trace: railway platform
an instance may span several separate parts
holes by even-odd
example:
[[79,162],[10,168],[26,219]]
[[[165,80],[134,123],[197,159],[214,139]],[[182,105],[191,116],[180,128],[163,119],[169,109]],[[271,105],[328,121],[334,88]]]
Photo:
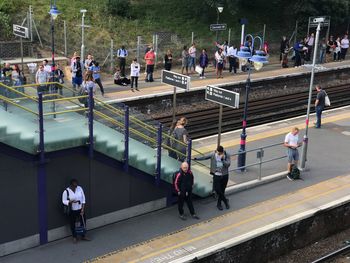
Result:
[[[282,173],[278,178],[283,180],[272,180],[267,184],[256,187],[244,187],[238,192],[233,188],[257,179],[257,168],[248,168],[246,172],[230,171],[230,185],[227,190],[231,206],[230,210],[218,211],[212,198],[197,199],[194,203],[197,213],[201,218],[198,222],[191,219],[183,221],[178,218],[176,205],[171,207],[90,231],[91,242],[83,242],[73,245],[69,239],[63,239],[35,248],[1,258],[1,262],[7,263],[18,262],[76,262],[88,261],[99,262],[192,262],[266,262],[274,257],[331,233],[350,226],[349,204],[350,176],[350,168],[348,158],[350,143],[350,107],[324,112],[322,129],[309,129],[309,150],[306,170],[302,172],[302,180],[292,181],[285,179],[286,160],[283,159],[264,164],[262,178]],[[250,128],[248,129],[247,146],[250,149],[283,142],[284,136],[294,126],[301,128],[300,136],[303,136],[304,116]],[[236,151],[240,130],[223,135],[222,143],[228,151]],[[195,145],[204,152],[210,153],[216,146],[216,137],[212,137],[194,141]],[[278,145],[269,153],[265,152],[268,159],[271,154],[284,155],[285,149]],[[248,161],[254,158],[248,156]],[[233,157],[233,167],[235,162]]]

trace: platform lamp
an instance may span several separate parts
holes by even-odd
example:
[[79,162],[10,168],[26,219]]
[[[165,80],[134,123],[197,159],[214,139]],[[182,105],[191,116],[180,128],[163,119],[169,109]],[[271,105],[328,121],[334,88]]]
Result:
[[54,78],[55,64],[55,60],[54,55],[55,51],[54,46],[54,32],[55,34],[54,27],[54,22],[57,18],[60,13],[56,6],[56,0],[51,0],[50,3],[50,9],[49,13],[51,17],[51,30],[52,44],[51,42],[52,48],[52,64],[51,68],[52,80],[52,82]]
[[[261,50],[263,43],[261,37],[258,36],[254,37],[249,34],[244,37],[249,37],[252,39],[252,43],[251,48],[244,46],[242,46],[236,55],[242,65],[247,65],[248,69],[248,76],[246,81],[245,100],[243,117],[242,124],[242,132],[240,138],[240,148],[238,152],[238,167],[244,167],[246,163],[246,136],[247,138],[246,131],[247,124],[248,102],[249,94],[251,83],[250,77],[252,65],[256,70],[260,70],[264,64],[268,63],[268,61],[265,52]],[[259,50],[254,51],[254,45],[255,39],[259,39],[260,43]],[[241,168],[242,173],[246,168]]]
[[[216,6],[217,16],[217,24],[219,23],[219,19],[220,13],[222,13],[224,9],[223,3],[222,2],[218,2]],[[216,31],[216,42],[218,42],[218,31]]]

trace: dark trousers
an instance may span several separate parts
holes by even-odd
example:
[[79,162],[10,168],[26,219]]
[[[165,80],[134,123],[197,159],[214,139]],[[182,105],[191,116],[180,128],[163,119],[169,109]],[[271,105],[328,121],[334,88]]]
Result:
[[[71,231],[73,237],[76,238],[77,236],[75,232],[75,224],[78,220],[80,223],[81,224],[83,224],[82,216],[80,214],[81,210],[71,210],[69,216],[70,225]],[[84,216],[84,220],[86,223],[86,218],[84,213],[83,218]]]
[[95,82],[99,87],[102,94],[103,96],[104,92],[104,89],[100,78],[96,79],[95,78]]
[[341,48],[341,59],[345,60],[346,54],[348,49],[346,48]]
[[119,66],[121,74],[121,76],[125,76],[125,70],[126,62],[126,58],[119,58]]
[[172,63],[165,63],[164,67],[166,71],[167,70],[170,71],[172,67]]
[[317,120],[316,121],[316,125],[314,125],[318,128],[322,127],[321,126],[321,118],[322,112],[324,108],[325,107],[320,106],[316,106],[316,116]]
[[302,62],[301,59],[302,61],[301,54],[299,52],[295,52],[295,61],[294,66],[301,66]]
[[178,210],[180,215],[183,215],[184,213],[184,208],[183,210],[184,202],[186,202],[189,209],[191,215],[194,215],[195,213],[192,201],[192,194],[190,191],[186,197],[185,192],[181,192],[181,193],[178,197]]
[[202,71],[200,75],[202,77],[204,77],[205,69],[205,67],[202,67]]
[[135,82],[135,88],[138,88],[138,77],[136,76],[131,76],[131,89],[133,89],[134,85]]
[[225,191],[228,181],[228,175],[227,175],[220,176],[214,175],[213,179],[214,189],[218,196],[217,205],[220,206],[221,206],[221,202],[223,201],[226,206],[227,203],[227,199],[225,196]]
[[232,72],[232,68],[234,73],[237,73],[237,63],[236,58],[232,57],[229,57],[229,72]]
[[146,81],[153,82],[153,77],[154,65],[147,65],[146,68],[147,78],[146,76]]

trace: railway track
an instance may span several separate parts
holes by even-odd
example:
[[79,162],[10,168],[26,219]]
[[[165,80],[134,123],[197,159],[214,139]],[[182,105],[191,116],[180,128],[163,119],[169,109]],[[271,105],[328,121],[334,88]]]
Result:
[[[249,102],[248,115],[248,127],[262,124],[302,115],[306,113],[308,95],[308,91],[297,93],[259,100]],[[191,111],[183,115],[189,120],[187,129],[192,139],[204,137],[215,134],[217,134],[218,128],[219,107],[216,104],[214,107],[203,110]],[[222,132],[230,131],[241,128],[244,104],[240,103],[240,109],[232,109],[224,106],[222,124]],[[340,86],[328,87],[326,90],[331,100],[331,106],[326,108],[329,109],[350,105],[350,85],[342,85]],[[170,114],[169,116],[154,118],[167,127],[171,126],[172,118]],[[312,102],[315,102],[316,92],[313,92]],[[314,107],[312,107],[310,112],[314,112]]]

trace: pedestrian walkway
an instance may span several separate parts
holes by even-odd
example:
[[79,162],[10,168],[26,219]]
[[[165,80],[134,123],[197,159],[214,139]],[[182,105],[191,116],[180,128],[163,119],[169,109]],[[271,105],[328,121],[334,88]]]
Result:
[[[197,214],[201,217],[200,223],[191,219],[184,221],[178,219],[176,205],[165,209],[90,231],[91,242],[80,242],[74,246],[69,238],[50,243],[44,246],[27,250],[1,259],[3,263],[22,262],[79,262],[99,257],[106,254],[100,261],[105,262],[168,262],[179,258],[179,262],[190,257],[203,255],[205,246],[207,252],[219,248],[224,244],[237,244],[253,236],[252,231],[257,234],[281,227],[292,220],[297,220],[298,216],[315,213],[331,203],[343,202],[348,201],[348,193],[350,189],[350,168],[348,160],[348,150],[350,146],[350,107],[325,112],[322,129],[309,129],[309,144],[307,168],[302,174],[303,180],[291,181],[284,179],[236,193],[229,196],[231,206],[230,210],[218,211],[212,198],[199,199],[194,202]],[[251,148],[283,141],[285,135],[294,125],[303,128],[303,117],[259,126],[248,129],[247,147]],[[240,130],[223,135],[223,143],[230,151],[237,146]],[[281,160],[263,168],[264,173],[272,174],[286,169],[286,160]],[[240,177],[250,176],[252,167],[244,174],[230,173],[230,178],[234,183]],[[207,144],[215,146],[215,137],[207,138]],[[203,140],[198,140],[193,143],[203,147]],[[282,148],[275,152],[283,154],[286,150]],[[296,200],[292,205],[287,201],[292,199]],[[233,186],[226,190],[231,192]]]

